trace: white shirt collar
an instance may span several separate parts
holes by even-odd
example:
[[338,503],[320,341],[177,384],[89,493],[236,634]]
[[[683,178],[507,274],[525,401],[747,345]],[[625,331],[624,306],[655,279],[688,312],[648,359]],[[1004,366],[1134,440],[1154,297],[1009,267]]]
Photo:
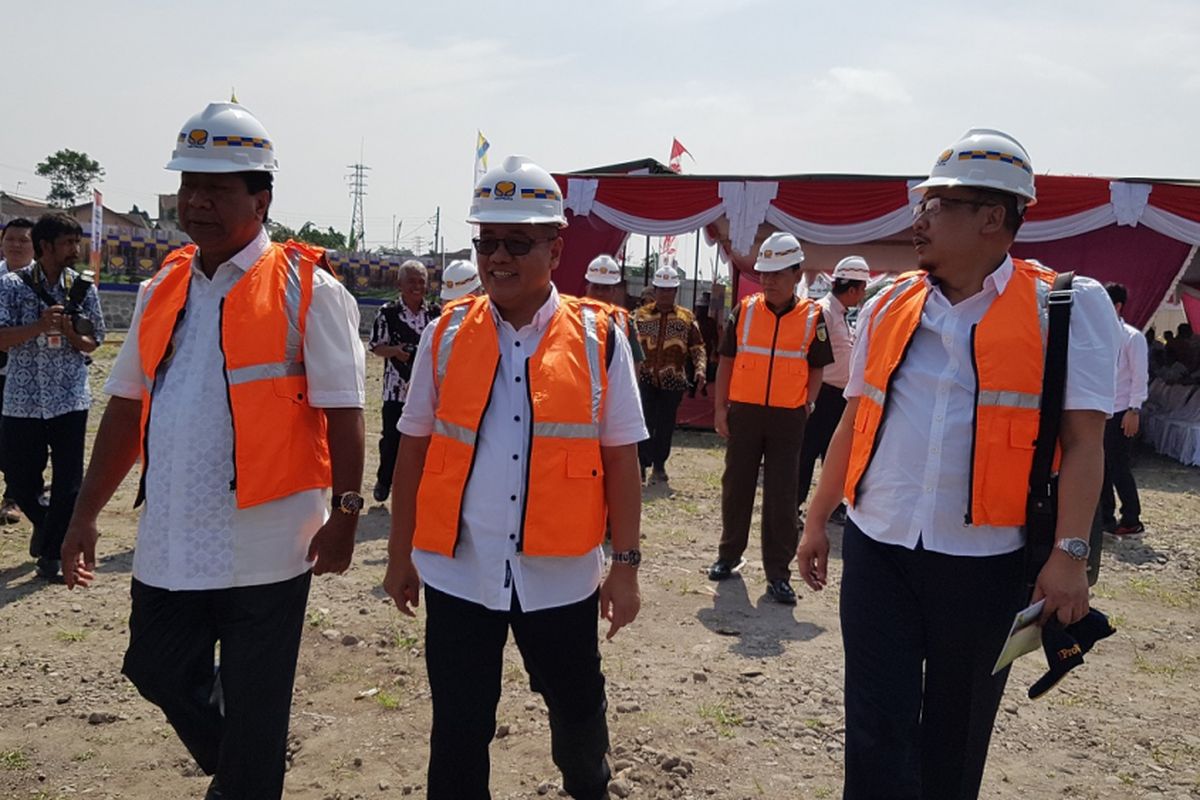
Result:
[[845,313],[847,309],[836,296],[831,291],[828,295],[831,313]]
[[[528,327],[532,326],[535,331],[539,333],[543,332],[559,306],[560,298],[555,285],[551,282],[549,297],[534,315]],[[503,320],[494,304],[489,303],[493,318],[498,327],[502,324]]]
[[[252,241],[230,259],[217,267],[229,264],[243,272],[248,271],[262,256],[271,244],[270,239],[264,227],[260,227],[258,234]],[[199,270],[199,259],[193,259],[193,270]]]
[[[984,278],[982,290],[992,289],[998,295],[1003,294],[1013,274],[1015,269],[1011,255],[1006,254],[1005,258],[995,270]],[[933,286],[937,287],[938,283],[931,281],[928,274],[924,279]]]

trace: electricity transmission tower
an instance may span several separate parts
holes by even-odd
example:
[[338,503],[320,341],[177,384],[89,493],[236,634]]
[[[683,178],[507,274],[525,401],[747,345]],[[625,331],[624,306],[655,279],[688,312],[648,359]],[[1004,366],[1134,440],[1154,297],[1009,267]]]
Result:
[[347,181],[353,201],[353,207],[347,248],[351,251],[366,251],[365,240],[364,215],[363,199],[366,194],[367,172],[371,168],[361,163],[356,163],[347,167],[352,171],[347,175]]

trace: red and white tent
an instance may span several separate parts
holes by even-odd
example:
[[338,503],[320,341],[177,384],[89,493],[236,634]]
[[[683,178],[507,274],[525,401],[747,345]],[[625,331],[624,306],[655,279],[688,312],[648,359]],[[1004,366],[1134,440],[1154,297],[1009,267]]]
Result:
[[[702,229],[735,267],[734,278],[752,284],[752,264],[760,242],[775,229],[793,233],[805,244],[807,270],[830,271],[838,259],[852,252],[865,256],[875,271],[903,271],[914,266],[909,233],[915,196],[910,191],[920,177],[817,175],[763,177],[656,174],[615,174],[599,171],[555,175],[562,190],[570,224],[564,233],[565,250],[555,282],[567,292],[581,292],[587,262],[600,253],[616,254],[630,233],[654,236],[680,235]],[[1039,202],[1030,208],[1013,249],[1014,255],[1036,259],[1058,270],[1073,270],[1101,281],[1118,280],[1128,285],[1131,296],[1124,315],[1133,324],[1143,326],[1180,279],[1200,281],[1200,269],[1193,265],[1200,242],[1200,184],[1166,180],[1120,179],[1043,175],[1035,177]]]

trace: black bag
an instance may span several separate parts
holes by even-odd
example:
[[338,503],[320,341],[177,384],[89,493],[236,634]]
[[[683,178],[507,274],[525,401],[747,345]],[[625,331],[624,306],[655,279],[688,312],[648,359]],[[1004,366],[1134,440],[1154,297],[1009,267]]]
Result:
[[[1026,515],[1026,577],[1029,587],[1033,587],[1054,546],[1058,506],[1058,475],[1053,470],[1053,461],[1061,427],[1068,353],[1070,312],[1073,301],[1073,272],[1064,272],[1056,277],[1048,299],[1048,330],[1038,432],[1030,475]],[[1094,516],[1090,538],[1091,552],[1088,565],[1088,585],[1095,585],[1099,571],[1099,558],[1103,543],[1098,511]]]

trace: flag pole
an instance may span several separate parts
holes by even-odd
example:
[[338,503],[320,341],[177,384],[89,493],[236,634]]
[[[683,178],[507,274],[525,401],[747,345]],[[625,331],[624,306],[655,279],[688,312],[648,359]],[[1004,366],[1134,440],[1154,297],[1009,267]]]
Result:
[[698,277],[699,271],[700,249],[701,232],[699,228],[696,231],[695,254],[694,263],[692,308],[694,314],[697,308],[698,292]]

